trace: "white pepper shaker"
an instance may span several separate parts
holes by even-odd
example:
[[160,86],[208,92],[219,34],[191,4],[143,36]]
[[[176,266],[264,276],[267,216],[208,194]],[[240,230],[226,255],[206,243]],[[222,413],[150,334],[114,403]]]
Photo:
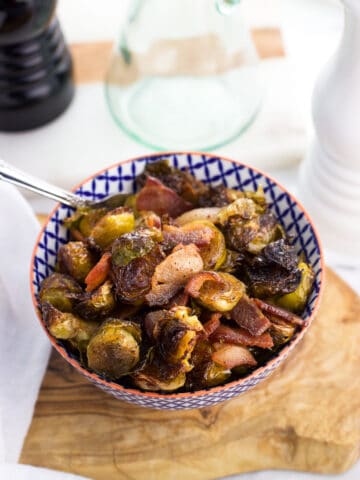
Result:
[[316,137],[309,153],[303,164],[300,175],[300,197],[312,216],[325,246],[331,256],[346,265],[353,266],[360,264],[360,0],[343,0],[345,16],[343,36],[339,48],[326,66],[317,82],[313,96],[313,118]]

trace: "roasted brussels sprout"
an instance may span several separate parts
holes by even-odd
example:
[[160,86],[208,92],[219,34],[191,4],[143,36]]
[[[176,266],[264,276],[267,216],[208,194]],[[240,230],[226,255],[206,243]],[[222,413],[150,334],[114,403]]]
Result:
[[275,317],[271,317],[271,326],[269,330],[275,347],[278,347],[288,342],[294,335],[296,330],[296,326],[292,324],[280,319]]
[[227,223],[231,217],[238,217],[244,220],[250,220],[258,216],[259,212],[259,208],[257,204],[253,201],[249,199],[243,198],[239,198],[230,204],[222,208],[221,209],[218,215],[218,222],[223,225]]
[[83,294],[74,308],[76,313],[77,313],[82,317],[87,319],[100,320],[109,315],[114,309],[116,304],[113,292],[113,284],[109,281],[107,281],[92,292]]
[[60,247],[58,254],[58,265],[61,272],[67,273],[79,282],[83,282],[89,272],[96,263],[95,255],[90,250],[85,243],[78,241],[72,241]]
[[229,369],[227,369],[220,365],[215,363],[212,359],[213,348],[208,340],[199,340],[196,345],[192,354],[191,361],[194,366],[187,376],[187,380],[186,384],[188,389],[199,389],[212,387],[223,383],[230,377],[231,373]]
[[132,372],[131,378],[134,384],[139,388],[146,391],[160,391],[169,392],[178,390],[185,385],[186,377],[186,373],[178,369],[180,368],[167,365],[161,357],[152,349],[148,354],[145,363],[133,373]]
[[66,312],[62,312],[54,307],[49,303],[45,303],[42,308],[42,310],[45,322],[49,331],[55,338],[63,340],[69,340],[78,350],[83,351],[86,347],[91,337],[95,331],[98,325],[96,322],[85,320],[72,313]]
[[271,243],[262,250],[260,255],[253,258],[242,266],[244,282],[249,286],[250,291],[254,297],[267,298],[292,292],[298,287],[301,279],[301,273],[297,266],[298,259],[295,248],[285,243],[284,239],[282,239]]
[[163,257],[163,253],[157,244],[150,252],[143,256],[140,256],[131,260],[126,266],[114,267],[112,268],[117,298],[124,303],[138,304],[143,302],[146,294],[150,291],[152,280],[156,267]]
[[92,209],[88,207],[79,207],[71,217],[65,218],[63,222],[66,227],[69,228],[72,237],[78,240],[84,240],[89,237],[92,229],[95,225],[107,212],[107,208],[102,208]]
[[298,267],[301,273],[301,279],[299,284],[295,291],[282,296],[274,300],[276,304],[288,310],[295,312],[301,312],[304,308],[306,304],[307,299],[311,291],[315,276],[313,271],[310,266],[303,262],[300,262]]
[[89,367],[97,373],[108,377],[115,380],[130,373],[139,362],[140,356],[141,328],[136,323],[129,321],[117,319],[107,319],[98,329],[92,337],[87,347],[87,358]]
[[111,251],[112,257],[112,263],[113,267],[126,267],[130,262],[136,258],[145,256],[147,254],[155,247],[156,243],[150,230],[140,229],[129,233],[124,234],[113,242]]
[[284,232],[281,226],[277,221],[274,215],[270,212],[267,212],[259,216],[259,229],[257,232],[255,237],[249,242],[247,246],[247,250],[251,253],[256,254],[260,253],[262,249],[272,242],[284,236]]
[[109,212],[98,221],[92,229],[89,236],[100,248],[105,248],[111,245],[112,242],[123,234],[130,232],[135,228],[135,220],[134,215],[127,207],[119,207]]
[[39,298],[41,304],[49,303],[50,304],[62,312],[71,312],[77,298],[82,292],[81,288],[73,278],[67,275],[59,273],[53,273],[43,281],[40,289]]
[[163,359],[168,363],[181,366],[180,370],[186,372],[191,370],[190,358],[196,342],[199,332],[203,332],[203,328],[197,317],[193,315],[189,315],[189,309],[185,307],[175,307],[171,312],[171,318],[160,325],[160,332],[158,336],[159,351]]
[[250,266],[244,267],[245,271],[244,281],[247,285],[251,293],[254,297],[265,298],[271,297],[275,295],[280,295],[292,292],[298,287],[301,277],[301,272],[297,269],[290,272],[274,265],[260,267],[256,266]]
[[224,272],[201,272],[193,277],[188,283],[185,290],[204,307],[212,311],[224,312],[232,310],[241,298],[245,292],[245,286],[242,282],[232,275]]

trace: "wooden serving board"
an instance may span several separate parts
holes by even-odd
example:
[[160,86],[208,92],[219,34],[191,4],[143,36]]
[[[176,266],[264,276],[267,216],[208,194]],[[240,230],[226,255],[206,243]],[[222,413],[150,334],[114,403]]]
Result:
[[352,466],[358,458],[360,442],[360,299],[332,270],[327,270],[325,293],[319,313],[305,338],[280,368],[267,380],[242,396],[214,407],[182,412],[169,412],[146,409],[122,402],[106,394],[91,384],[71,367],[58,354],[53,353],[40,393],[31,427],[24,445],[21,462],[80,474],[99,480],[143,479],[152,480],[214,479],[226,475],[261,469],[286,469],[328,473],[342,472]]

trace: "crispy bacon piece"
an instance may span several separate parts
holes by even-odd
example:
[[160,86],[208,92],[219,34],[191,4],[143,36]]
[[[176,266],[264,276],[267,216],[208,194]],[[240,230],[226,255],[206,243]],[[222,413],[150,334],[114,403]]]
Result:
[[220,325],[212,335],[211,334],[210,340],[213,342],[222,342],[246,346],[256,346],[265,349],[273,347],[273,341],[271,335],[267,332],[260,335],[255,336],[250,334],[249,332],[242,328],[234,328],[224,325]]
[[253,301],[244,295],[237,304],[231,312],[231,319],[237,323],[239,327],[241,327],[247,330],[253,335],[260,335],[268,329],[271,325],[271,323]]
[[228,369],[243,365],[252,366],[256,366],[257,362],[249,350],[243,347],[237,345],[233,345],[225,344],[219,349],[212,353],[212,360],[216,363]]
[[272,315],[283,320],[295,325],[303,326],[307,325],[305,321],[295,314],[274,305],[269,304],[259,299],[254,299],[254,301],[259,308],[265,313]]
[[90,292],[94,290],[103,283],[106,279],[110,271],[111,265],[111,253],[106,251],[102,256],[98,263],[92,268],[88,274],[85,279],[86,289],[87,292]]
[[203,325],[204,330],[207,337],[211,336],[220,326],[220,318],[222,317],[222,313],[219,312],[215,312],[210,314],[210,318]]
[[189,210],[192,208],[192,204],[182,198],[173,190],[167,187],[160,181],[153,177],[148,176],[145,185],[138,194],[136,200],[136,206],[137,210],[143,210],[152,211],[159,215],[167,214],[171,217],[176,217]]
[[215,235],[214,230],[208,226],[200,223],[190,228],[188,226],[180,227],[181,228],[171,225],[164,225],[163,230],[163,237],[165,242],[170,245],[174,246],[180,243],[184,245],[192,243],[200,247],[209,245],[213,239]]
[[179,246],[157,266],[151,280],[151,289],[145,298],[150,306],[160,305],[164,305],[176,294],[178,290],[182,288],[191,277],[203,269],[203,261],[199,253],[197,247],[193,244],[183,246]]

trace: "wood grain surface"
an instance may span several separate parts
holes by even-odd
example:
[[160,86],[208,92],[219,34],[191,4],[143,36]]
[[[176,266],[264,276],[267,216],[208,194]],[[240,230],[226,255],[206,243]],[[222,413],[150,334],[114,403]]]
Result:
[[360,378],[359,373],[360,351],[360,304],[358,296],[330,270],[328,270],[324,298],[318,315],[303,341],[280,368],[267,380],[242,396],[214,407],[182,412],[163,412],[136,407],[113,398],[89,383],[54,352],[40,392],[31,427],[22,452],[21,462],[77,473],[98,480],[126,479],[155,480],[211,479],[246,471],[275,468],[327,473],[339,473],[351,467],[358,458],[360,441]]
[[[86,83],[99,82],[103,81],[108,67],[113,46],[112,42],[108,41],[102,42],[72,44],[70,47],[74,62],[74,75],[76,83]],[[252,36],[258,51],[259,56],[263,59],[284,56],[284,51],[281,33],[279,29],[273,28],[262,28],[252,30]]]

